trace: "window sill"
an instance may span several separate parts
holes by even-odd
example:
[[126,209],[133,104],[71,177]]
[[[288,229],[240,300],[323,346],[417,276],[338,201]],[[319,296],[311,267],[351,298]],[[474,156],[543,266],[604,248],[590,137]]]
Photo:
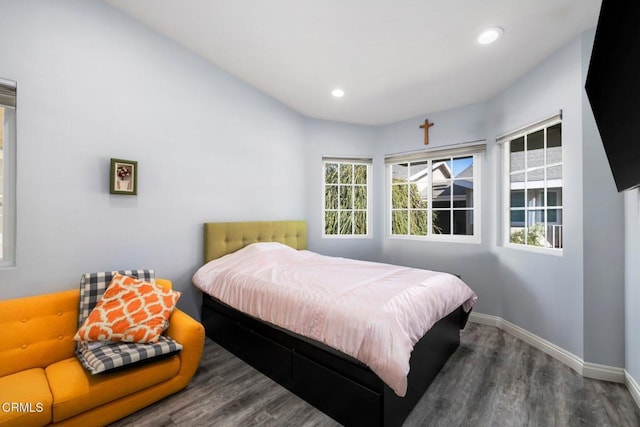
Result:
[[447,243],[458,244],[480,244],[481,242],[480,236],[430,236],[426,237],[424,236],[402,235],[388,235],[386,236],[388,239],[399,240],[409,240],[413,241],[434,242]]
[[541,254],[545,255],[558,256],[563,256],[563,249],[547,248],[527,245],[508,243],[501,245],[507,249],[513,249],[519,251]]
[[371,234],[361,235],[329,235],[323,234],[321,239],[371,239],[373,236]]

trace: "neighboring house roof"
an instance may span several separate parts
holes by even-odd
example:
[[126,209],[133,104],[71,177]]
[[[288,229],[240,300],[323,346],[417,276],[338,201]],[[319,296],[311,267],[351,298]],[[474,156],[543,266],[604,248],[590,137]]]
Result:
[[[400,180],[412,182],[418,182],[425,179],[429,171],[425,164],[411,164],[410,168],[408,164],[394,164],[392,168],[392,177]],[[436,170],[436,166],[434,163],[433,169]]]
[[[527,160],[528,172],[527,181],[540,181],[544,180],[544,149],[532,150],[527,151]],[[547,165],[557,165],[547,167],[547,180],[562,180],[562,146],[552,147],[547,149]],[[511,182],[524,182],[525,176],[524,172],[525,166],[525,151],[519,151],[510,153],[511,172],[520,172],[511,175]]]
[[473,177],[473,163],[470,164],[470,165],[458,174],[457,173],[456,178],[467,178],[472,179]]
[[[466,199],[467,197],[471,197],[473,192],[473,185],[472,181],[466,180],[455,180],[453,186],[453,198],[456,200]],[[447,199],[451,194],[451,186],[444,187],[439,188],[441,189],[434,188],[434,199]],[[426,194],[420,193],[421,197],[426,199]]]
[[[392,168],[392,178],[406,180],[409,173],[412,173],[409,177],[409,182],[417,182],[422,180],[427,176],[429,171],[425,164],[421,163],[412,163],[410,168],[407,163],[401,164],[394,164]],[[435,179],[450,179],[453,174],[447,162],[432,162],[432,169]],[[436,177],[436,173],[441,175]]]
[[[415,172],[409,177],[409,181],[417,184],[420,198],[424,200],[428,199],[429,190],[425,179],[428,175],[428,167],[419,163],[417,165],[412,164],[410,169],[408,164],[395,164],[392,169],[392,177],[401,180],[406,180],[408,173]],[[434,182],[434,197],[446,197],[451,194],[451,187],[448,185],[453,174],[448,162],[433,162],[432,167]],[[455,177],[453,188],[453,194],[456,199],[467,197],[469,190],[473,190],[473,183],[468,179],[473,177],[473,164],[471,164],[457,175]],[[414,172],[415,168],[418,171]]]

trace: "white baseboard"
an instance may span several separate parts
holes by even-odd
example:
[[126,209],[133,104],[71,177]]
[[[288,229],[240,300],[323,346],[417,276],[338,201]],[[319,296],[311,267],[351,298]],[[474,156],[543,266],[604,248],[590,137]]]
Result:
[[625,378],[625,370],[621,368],[585,362],[582,358],[516,325],[497,316],[495,316],[472,312],[468,318],[471,322],[497,327],[529,344],[565,364],[584,377],[601,380],[620,383],[626,383]]
[[625,370],[622,368],[586,362],[583,362],[582,374],[584,377],[601,380],[625,384]]
[[629,372],[625,370],[625,383],[630,393],[638,407],[640,408],[640,387],[633,377],[629,373]]

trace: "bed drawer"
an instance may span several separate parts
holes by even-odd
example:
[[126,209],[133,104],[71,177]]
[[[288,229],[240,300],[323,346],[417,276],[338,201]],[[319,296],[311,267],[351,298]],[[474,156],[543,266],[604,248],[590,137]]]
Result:
[[382,398],[381,394],[375,392],[297,353],[293,353],[293,373],[295,382],[293,390],[297,395],[310,402],[316,407],[346,426],[379,426],[383,415],[376,410],[363,412],[355,408],[381,408]]
[[238,324],[237,337],[238,350],[237,355],[258,370],[284,386],[290,389],[293,383],[292,376],[292,355],[291,350],[243,326]]
[[237,321],[235,321],[219,313],[215,310],[206,306],[203,306],[202,311],[202,322],[205,328],[207,336],[208,336],[234,354],[237,352],[237,341],[236,332],[238,325]]

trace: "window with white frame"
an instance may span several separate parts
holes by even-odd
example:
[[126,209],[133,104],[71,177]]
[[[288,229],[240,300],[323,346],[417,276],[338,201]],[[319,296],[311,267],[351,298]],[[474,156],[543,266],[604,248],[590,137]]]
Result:
[[433,150],[388,156],[386,157],[389,201],[388,229],[391,236],[406,236],[428,240],[436,240],[477,242],[480,238],[479,224],[480,220],[479,195],[480,189],[480,159],[485,149],[485,143],[467,145],[455,148]]
[[338,158],[324,157],[323,162],[324,189],[323,194],[323,235],[336,237],[341,236],[364,237],[369,236],[369,221],[370,191],[369,187],[372,160],[368,158],[364,159]]
[[563,182],[562,131],[561,116],[558,115],[502,137],[497,140],[503,147],[503,176],[504,190],[503,203],[504,243],[510,245],[555,249],[563,249]]
[[16,119],[16,86],[15,82],[0,79],[0,266],[14,266],[15,258],[15,183]]

